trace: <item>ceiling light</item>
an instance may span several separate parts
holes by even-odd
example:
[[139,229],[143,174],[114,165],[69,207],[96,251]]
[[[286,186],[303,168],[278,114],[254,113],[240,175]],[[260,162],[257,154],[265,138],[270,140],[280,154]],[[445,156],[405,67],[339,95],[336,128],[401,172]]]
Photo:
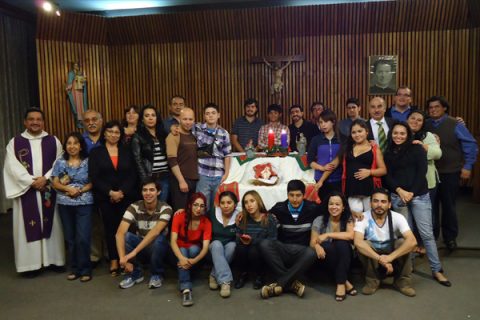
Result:
[[50,12],[52,11],[53,7],[51,2],[47,1],[45,1],[42,6],[45,11]]
[[60,8],[58,4],[59,3],[53,3],[49,1],[44,1],[42,5],[42,9],[43,8],[45,12],[51,13],[54,12],[56,16],[61,16]]

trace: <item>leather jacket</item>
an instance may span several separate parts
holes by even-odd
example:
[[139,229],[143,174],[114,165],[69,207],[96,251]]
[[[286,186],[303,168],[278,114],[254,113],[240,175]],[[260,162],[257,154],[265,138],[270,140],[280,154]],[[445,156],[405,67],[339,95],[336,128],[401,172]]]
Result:
[[[130,146],[132,151],[135,162],[137,169],[138,174],[141,180],[142,181],[151,176],[153,164],[153,155],[154,141],[137,132],[132,137]],[[164,153],[166,151],[165,146],[161,146]]]

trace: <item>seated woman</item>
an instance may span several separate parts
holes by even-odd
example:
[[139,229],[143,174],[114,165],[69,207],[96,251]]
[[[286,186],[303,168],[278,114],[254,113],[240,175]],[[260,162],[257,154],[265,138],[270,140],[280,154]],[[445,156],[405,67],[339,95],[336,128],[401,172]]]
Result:
[[258,245],[262,239],[270,239],[275,240],[277,237],[276,221],[273,215],[268,214],[261,197],[257,191],[252,190],[245,193],[242,200],[242,214],[238,228],[237,247],[235,252],[240,274],[239,278],[235,281],[235,288],[238,289],[244,286],[248,278],[248,271],[253,271],[256,275],[253,287],[255,289],[260,289],[263,285],[263,280],[265,268],[263,259],[259,251]]
[[313,222],[312,227],[310,245],[315,251],[318,258],[326,263],[328,267],[334,274],[336,285],[335,301],[341,301],[345,300],[347,294],[354,296],[357,292],[353,285],[348,280],[348,274],[352,257],[352,249],[351,245],[354,235],[354,226],[349,207],[344,195],[334,190],[327,198],[325,202],[328,213],[318,217]]
[[229,264],[233,260],[236,244],[236,227],[235,220],[238,213],[236,209],[238,202],[237,196],[232,191],[224,191],[219,196],[219,205],[211,215],[210,219],[212,226],[212,241],[209,247],[211,254],[213,263],[213,267],[209,277],[209,285],[210,289],[215,290],[220,286],[220,296],[226,298],[230,296],[230,285],[233,279],[232,272]]
[[422,241],[425,247],[427,256],[430,264],[433,278],[442,285],[449,287],[451,284],[445,276],[439,259],[437,247],[433,233],[432,214],[432,208],[426,176],[427,172],[427,154],[421,145],[412,143],[413,139],[413,135],[407,124],[403,122],[399,122],[394,125],[389,133],[388,145],[385,155],[385,161],[387,168],[387,174],[385,179],[387,187],[392,194],[392,207],[394,211],[402,213],[407,219],[411,227],[415,224]]
[[70,272],[67,277],[67,280],[74,280],[80,277],[80,282],[86,282],[91,280],[90,245],[91,237],[91,216],[93,208],[93,196],[91,191],[92,187],[88,177],[88,168],[87,149],[85,141],[80,133],[74,132],[67,135],[63,148],[65,151],[63,158],[56,161],[52,173],[53,186],[57,191],[57,201],[65,238],[68,248],[68,255]]
[[172,224],[171,237],[171,247],[178,260],[179,285],[182,296],[182,306],[193,306],[191,272],[190,274],[191,269],[204,258],[207,253],[211,238],[212,231],[212,227],[211,223],[205,215],[206,207],[206,197],[201,193],[193,193],[187,203],[187,207],[174,215]]

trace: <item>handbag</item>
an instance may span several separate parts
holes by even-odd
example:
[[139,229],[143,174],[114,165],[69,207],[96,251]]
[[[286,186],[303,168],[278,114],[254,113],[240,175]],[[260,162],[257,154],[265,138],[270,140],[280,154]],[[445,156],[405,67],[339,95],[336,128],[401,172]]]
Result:
[[213,137],[214,139],[212,143],[197,147],[197,157],[200,158],[209,158],[214,156],[214,147],[216,139],[216,134],[218,129],[217,128],[213,134],[213,135],[207,132],[203,132],[209,136]]

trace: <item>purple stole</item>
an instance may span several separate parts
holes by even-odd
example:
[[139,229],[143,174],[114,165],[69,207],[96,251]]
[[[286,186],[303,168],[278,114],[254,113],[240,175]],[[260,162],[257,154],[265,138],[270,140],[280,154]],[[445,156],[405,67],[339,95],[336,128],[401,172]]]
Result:
[[[21,196],[21,203],[23,214],[24,224],[27,242],[31,242],[50,238],[53,224],[56,197],[53,189],[47,186],[46,190],[41,192],[43,219],[43,231],[40,212],[37,203],[37,190],[30,188],[26,193]],[[26,168],[30,175],[33,175],[33,163],[31,147],[28,139],[19,135],[14,138],[14,147],[15,155],[19,162]],[[56,144],[56,140],[53,136],[49,135],[43,138],[41,143],[42,149],[42,175],[52,168],[53,164],[56,159],[57,148]]]

